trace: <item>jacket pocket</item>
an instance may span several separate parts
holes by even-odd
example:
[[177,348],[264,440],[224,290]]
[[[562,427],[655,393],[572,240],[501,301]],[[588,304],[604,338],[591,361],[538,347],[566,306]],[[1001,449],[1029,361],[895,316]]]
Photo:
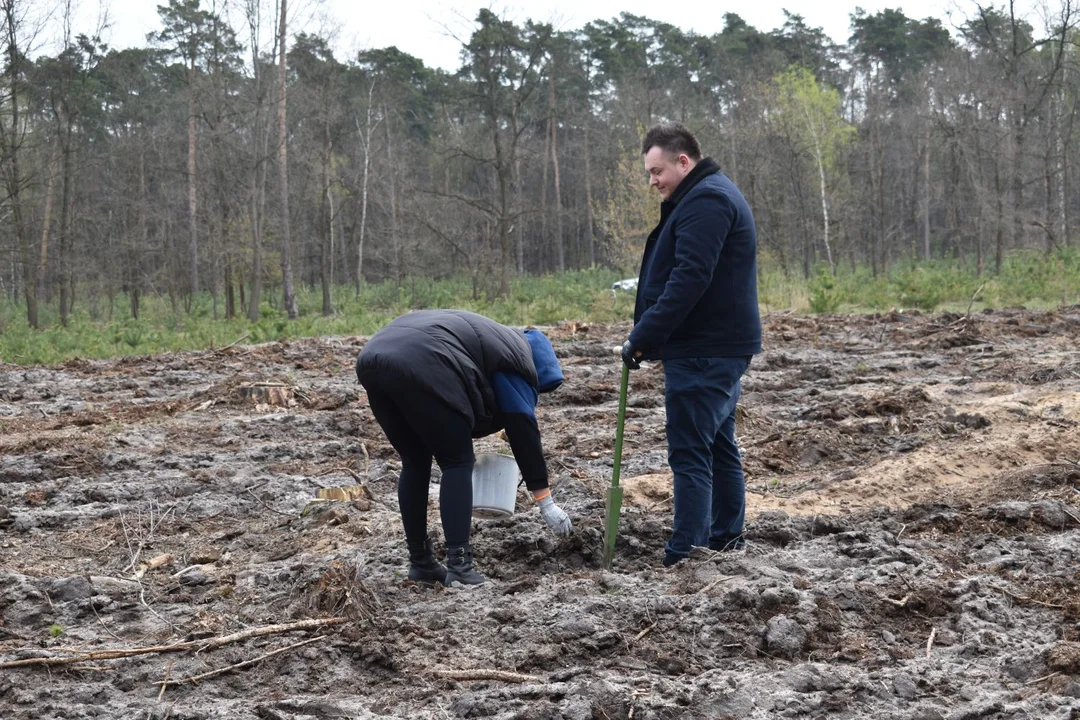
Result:
[[641,297],[649,304],[655,304],[664,290],[666,283],[661,283],[657,284],[653,283],[642,287],[640,291]]

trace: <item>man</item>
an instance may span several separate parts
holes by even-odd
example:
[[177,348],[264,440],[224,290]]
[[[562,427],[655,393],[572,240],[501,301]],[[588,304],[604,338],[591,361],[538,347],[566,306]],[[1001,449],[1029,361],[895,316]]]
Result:
[[[572,521],[552,500],[535,411],[538,393],[554,391],[564,380],[550,341],[538,330],[515,330],[468,311],[428,310],[406,314],[390,322],[370,338],[356,360],[358,381],[365,387],[373,414],[402,460],[397,493],[410,559],[409,579],[425,583],[483,584],[485,577],[473,569],[471,534],[473,450],[472,440],[504,429],[522,475],[548,526],[559,535],[569,534]],[[446,545],[446,567],[436,560],[427,531],[428,490],[433,456],[441,468],[440,513]]]
[[735,433],[735,411],[740,392],[740,379],[749,366],[752,355],[761,352],[762,331],[758,307],[756,279],[756,230],[751,210],[741,192],[710,157],[703,158],[694,134],[678,123],[656,125],[646,133],[642,146],[646,171],[662,200],[659,224],[648,237],[643,254],[636,299],[633,329],[621,352],[627,367],[637,369],[640,360],[663,360],[669,465],[674,473],[674,518],[672,535],[665,547],[663,565],[672,566],[688,556],[692,546],[708,545],[711,550],[741,550],[745,510],[745,479]]

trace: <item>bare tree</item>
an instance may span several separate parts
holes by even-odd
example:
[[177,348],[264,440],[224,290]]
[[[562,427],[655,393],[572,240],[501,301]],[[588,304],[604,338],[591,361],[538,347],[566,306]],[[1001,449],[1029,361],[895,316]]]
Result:
[[281,203],[282,266],[283,302],[289,319],[295,319],[299,316],[293,280],[291,254],[292,256],[289,203],[287,137],[287,90],[286,45],[287,17],[287,0],[281,0],[278,36],[279,71],[278,78],[278,136],[279,187]]
[[35,247],[30,238],[24,211],[23,193],[28,183],[23,171],[22,156],[27,131],[22,115],[25,46],[21,46],[27,29],[29,4],[18,0],[0,0],[0,41],[5,43],[6,66],[7,118],[0,111],[0,159],[4,160],[5,171],[3,176],[12,223],[14,245],[21,255],[23,295],[26,303],[28,324],[34,328],[39,328],[37,292],[37,279],[38,259],[35,255]]

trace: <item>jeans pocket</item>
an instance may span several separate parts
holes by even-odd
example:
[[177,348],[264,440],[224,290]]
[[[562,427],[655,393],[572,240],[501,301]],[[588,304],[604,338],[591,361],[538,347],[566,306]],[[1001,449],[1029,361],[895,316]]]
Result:
[[688,366],[695,371],[700,372],[707,371],[716,362],[716,358],[702,357],[697,357],[693,358],[688,358],[687,361]]

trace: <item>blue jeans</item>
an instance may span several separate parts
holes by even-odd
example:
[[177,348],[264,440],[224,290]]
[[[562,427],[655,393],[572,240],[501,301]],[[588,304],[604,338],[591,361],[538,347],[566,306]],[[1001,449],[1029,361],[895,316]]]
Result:
[[751,357],[731,357],[681,358],[664,361],[666,420],[669,464],[674,474],[674,518],[672,535],[665,547],[666,558],[677,559],[688,556],[692,545],[707,546],[717,550],[741,547],[745,512],[745,480],[739,448],[735,436],[735,410],[741,391],[740,379],[749,366]]

